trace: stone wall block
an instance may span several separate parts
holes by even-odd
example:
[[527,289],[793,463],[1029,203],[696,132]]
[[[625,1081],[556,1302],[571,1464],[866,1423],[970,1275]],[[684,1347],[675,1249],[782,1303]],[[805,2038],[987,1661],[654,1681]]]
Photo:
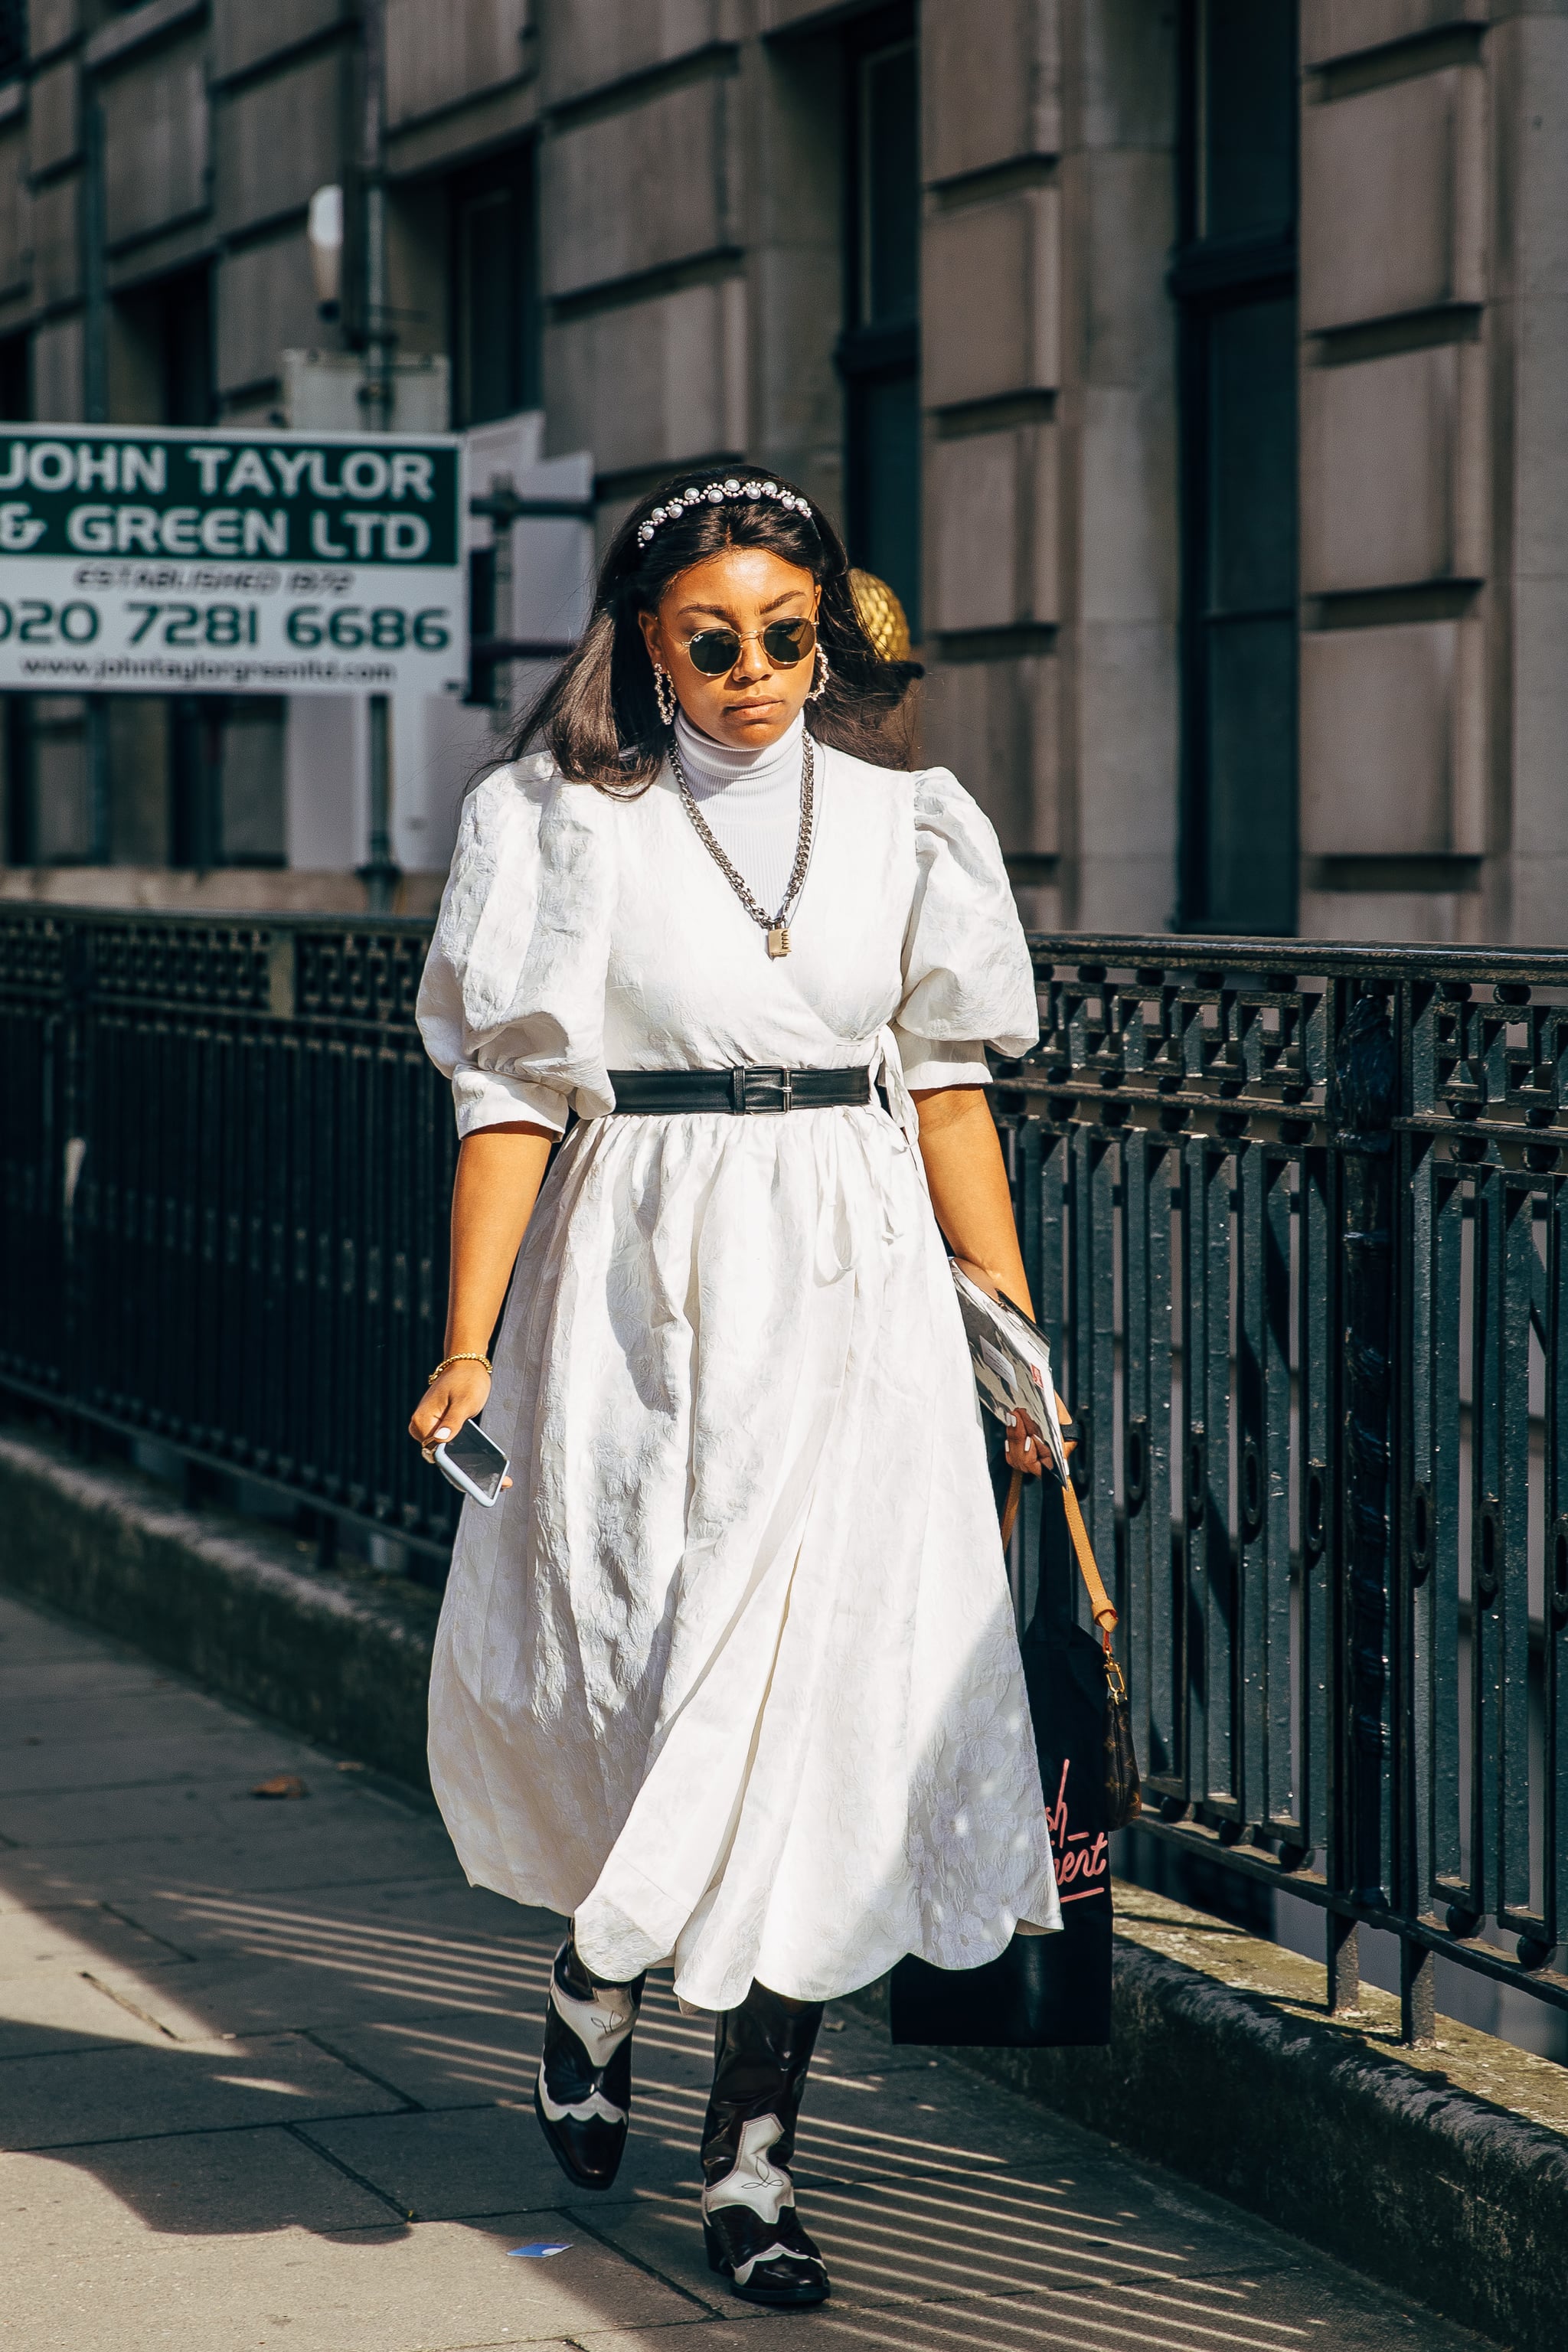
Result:
[[28,91],[27,137],[29,167],[34,173],[42,173],[75,159],[80,148],[80,74],[76,59],[69,58],[38,71]]
[[1564,386],[1568,384],[1568,297],[1542,296],[1515,309],[1511,316],[1515,475],[1513,482],[1513,554],[1516,572],[1526,578],[1563,578],[1568,574],[1568,439],[1563,431]]
[[[34,192],[31,206],[35,299],[43,306],[72,300],[80,294],[79,181],[73,178],[51,183]],[[37,413],[43,417],[50,413],[40,405]]]
[[340,56],[319,52],[286,72],[245,85],[225,102],[217,146],[219,219],[227,231],[305,206],[316,187],[340,178],[345,123]]
[[1179,681],[1176,625],[1167,620],[1094,622],[1080,630],[1079,643],[1079,896],[1075,920],[1086,927],[1157,931],[1169,921],[1174,898],[1179,730]]
[[1179,603],[1175,419],[1168,387],[1142,390],[1110,383],[1088,386],[1081,405],[1079,440],[1081,507],[1079,601],[1085,624],[1174,623]]
[[1079,143],[1090,151],[1148,147],[1170,150],[1178,135],[1177,9],[1149,5],[1147,0],[1093,0],[1078,10],[1081,28],[1079,55],[1081,123]]
[[1005,852],[1053,855],[1060,849],[1058,770],[1060,674],[1056,656],[1044,654],[1018,659],[936,664],[931,667],[921,707],[921,760],[951,768],[984,809],[995,827]]
[[[1563,688],[1564,648],[1568,644],[1568,578],[1516,580],[1513,590],[1513,843],[1516,853],[1531,858],[1568,854],[1568,794],[1563,788]],[[1559,906],[1555,938],[1560,943],[1563,936],[1563,908]]]
[[283,350],[311,347],[320,335],[308,247],[304,236],[292,231],[275,240],[247,246],[223,258],[216,272],[216,368],[219,392],[231,394],[275,381]]
[[204,210],[209,200],[208,166],[209,140],[205,35],[160,50],[103,81],[101,100],[104,124],[105,201],[110,248]]
[[1301,642],[1301,849],[1308,856],[1480,855],[1484,849],[1485,695],[1483,633],[1479,620],[1469,619],[1310,634]]
[[35,58],[45,57],[64,43],[72,39],[83,29],[83,0],[30,0],[27,16],[29,55]]
[[[546,103],[554,104],[676,60],[717,41],[736,39],[740,32],[738,0],[570,0],[563,7],[557,2],[539,9],[542,82]],[[427,0],[404,0],[404,5],[417,11]]]
[[34,414],[39,420],[66,423],[81,418],[83,403],[84,331],[80,312],[47,322],[37,331],[33,339],[32,362]]
[[1305,66],[1318,66],[1431,31],[1488,21],[1489,0],[1304,0],[1302,14],[1302,56]]
[[942,407],[1018,392],[1053,388],[1059,383],[1059,197],[1056,189],[1042,186],[934,217],[926,225],[923,257],[922,348],[923,395],[928,406]]
[[1494,297],[1568,296],[1568,8],[1554,4],[1535,13],[1521,7],[1495,24],[1488,43],[1489,75],[1496,110],[1500,180],[1507,184],[1499,200],[1499,221],[1508,231],[1496,238]]
[[1479,67],[1459,67],[1304,109],[1302,119],[1301,321],[1308,333],[1454,302],[1480,302],[1486,294],[1485,75]]
[[733,112],[728,77],[711,77],[655,96],[640,106],[568,127],[545,142],[542,154],[542,199],[550,231],[543,253],[547,291],[555,297],[710,253],[734,241],[737,232],[728,191],[734,183],[726,169]]
[[922,139],[926,179],[938,183],[1026,157],[1056,155],[1061,145],[1058,0],[988,0],[978,9],[972,0],[926,0],[921,16]]
[[931,527],[931,606],[933,626],[942,633],[1054,623],[1058,618],[1057,437],[1053,425],[1025,425],[1005,431],[969,435],[933,445],[930,468]]
[[211,0],[212,68],[216,79],[235,74],[346,21],[342,0],[269,0],[258,6],[256,0]]
[[[525,40],[532,13],[531,0],[466,0],[464,6],[431,6],[428,0],[387,0],[387,121],[393,128],[517,78],[526,68]],[[578,14],[580,0],[563,12],[569,21]]]
[[1302,586],[1319,594],[1483,577],[1488,568],[1486,536],[1486,356],[1479,344],[1426,348],[1353,364],[1307,370],[1302,382]]
[[26,133],[18,123],[0,142],[0,294],[18,292],[27,285],[31,270],[30,238],[30,209],[26,182],[27,159]]
[[554,438],[591,448],[601,474],[653,467],[675,467],[707,455],[745,447],[745,283],[739,278],[564,321],[547,331],[544,358],[545,402]]
[[808,248],[764,247],[753,259],[751,282],[755,290],[757,344],[752,374],[757,411],[749,444],[791,474],[807,451],[842,452],[844,394],[831,356],[838,313],[826,309],[823,298],[825,276],[837,267],[837,255],[824,256]]
[[1084,381],[1098,385],[1147,386],[1158,382],[1173,403],[1173,325],[1165,264],[1177,233],[1174,173],[1169,151],[1157,149],[1101,151],[1083,159],[1074,194],[1086,246],[1076,298],[1081,338],[1079,365]]

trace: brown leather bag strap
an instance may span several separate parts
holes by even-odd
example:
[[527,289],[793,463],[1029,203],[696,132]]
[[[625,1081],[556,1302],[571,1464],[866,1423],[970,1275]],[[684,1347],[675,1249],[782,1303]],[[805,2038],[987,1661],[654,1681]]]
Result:
[[[1062,1489],[1064,1505],[1078,1564],[1089,1598],[1093,1618],[1109,1649],[1110,1636],[1120,1620],[1100,1577],[1075,1490],[1069,1480]],[[1002,1517],[1001,1538],[1004,1549],[1009,1545],[1020,1502],[1023,1474],[1014,1469]]]
[[1075,1489],[1070,1480],[1062,1488],[1065,1509],[1079,1566],[1090,1601],[1092,1616],[1107,1644],[1119,1621],[1117,1612],[1107,1592],[1098,1569]]

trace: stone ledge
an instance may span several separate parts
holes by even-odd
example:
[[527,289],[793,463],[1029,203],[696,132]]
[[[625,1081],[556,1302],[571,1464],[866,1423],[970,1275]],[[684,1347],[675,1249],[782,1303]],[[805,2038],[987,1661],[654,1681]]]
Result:
[[354,1565],[312,1572],[291,1539],[227,1513],[186,1510],[154,1481],[123,1465],[84,1465],[59,1444],[13,1432],[0,1433],[0,1581],[119,1636],[247,1706],[421,1788],[427,1787],[425,1757],[426,1689],[438,1601],[421,1586]]
[[[1443,2017],[1433,2046],[1413,2051],[1397,2045],[1398,2000],[1365,1986],[1358,2010],[1331,2017],[1323,2006],[1323,1970],[1303,1958],[1142,1888],[1118,1882],[1112,2045],[1098,2050],[954,2050],[948,2054],[1122,2144],[1518,2352],[1561,2352],[1568,2298],[1568,2070]],[[886,2015],[886,1981],[858,1997],[863,2006]]]
[[[1142,1889],[1119,1885],[1113,2042],[1108,2051],[954,2051],[973,2070],[1020,2090],[1518,2352],[1560,2352],[1568,2292],[1568,2070],[1443,2018],[1432,2049],[1397,2047],[1397,2001],[1367,1987],[1359,2011],[1330,2018],[1322,2007],[1322,1971],[1306,1959]],[[152,1480],[123,1467],[84,1466],[57,1444],[0,1433],[0,1581],[128,1640],[227,1696],[416,1786],[425,1787],[425,1701],[437,1602],[424,1589],[358,1567],[313,1572],[289,1540],[226,1514],[185,1511]],[[886,2014],[886,1981],[856,1997],[865,2010]]]

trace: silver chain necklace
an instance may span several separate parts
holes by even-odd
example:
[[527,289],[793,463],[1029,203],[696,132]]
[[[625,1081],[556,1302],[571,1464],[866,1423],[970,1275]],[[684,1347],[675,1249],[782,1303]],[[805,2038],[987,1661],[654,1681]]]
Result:
[[791,949],[788,921],[805,878],[810,861],[814,826],[814,748],[810,732],[804,733],[799,833],[795,856],[784,895],[777,912],[769,917],[706,823],[691,791],[672,730],[668,740],[668,753],[685,808],[696,831],[753,921],[765,931],[768,954],[773,958],[786,956]]

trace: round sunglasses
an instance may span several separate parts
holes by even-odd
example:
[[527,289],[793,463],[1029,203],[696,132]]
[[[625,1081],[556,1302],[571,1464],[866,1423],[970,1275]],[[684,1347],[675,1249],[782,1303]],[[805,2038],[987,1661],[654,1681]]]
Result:
[[708,677],[726,675],[739,660],[742,643],[758,638],[770,662],[777,668],[794,667],[813,653],[817,640],[815,625],[809,618],[800,617],[773,621],[759,631],[740,633],[725,626],[702,630],[685,642],[684,648],[697,671]]

